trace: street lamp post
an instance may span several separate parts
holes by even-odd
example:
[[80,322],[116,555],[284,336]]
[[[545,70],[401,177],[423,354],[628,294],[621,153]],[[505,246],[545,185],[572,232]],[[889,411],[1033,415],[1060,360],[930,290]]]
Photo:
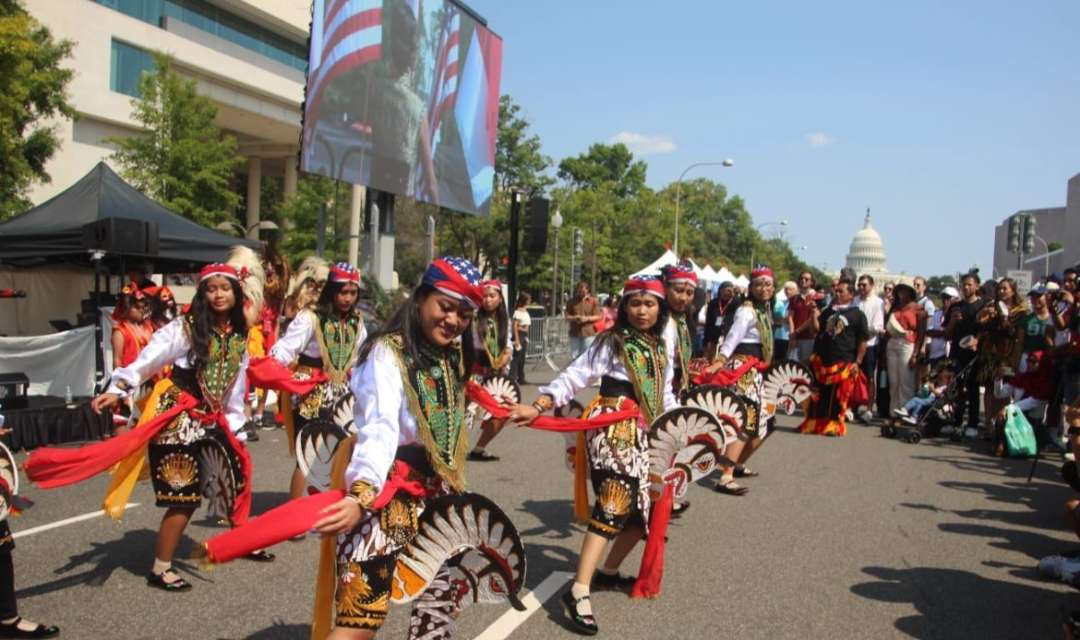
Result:
[[559,231],[563,223],[563,219],[557,207],[555,212],[551,219],[551,225],[555,232],[554,243],[553,276],[553,282],[551,306],[551,316],[555,317],[557,308],[558,290],[558,258],[559,236]]
[[734,165],[734,161],[729,158],[719,162],[704,162],[691,164],[681,173],[677,181],[677,190],[675,214],[675,224],[673,250],[678,261],[679,256],[679,223],[681,190],[681,183],[686,174],[691,170],[698,167],[709,166],[715,166],[730,167]]
[[[766,227],[776,225],[785,227],[789,224],[787,219],[776,221],[766,222],[756,226],[755,229],[759,231]],[[750,270],[753,271],[754,267],[754,246],[752,243],[750,261]]]

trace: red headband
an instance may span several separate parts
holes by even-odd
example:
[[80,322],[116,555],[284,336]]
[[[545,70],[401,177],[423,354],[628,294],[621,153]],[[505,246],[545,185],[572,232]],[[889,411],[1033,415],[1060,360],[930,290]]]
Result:
[[683,283],[690,284],[697,288],[699,281],[697,275],[690,266],[676,265],[672,265],[667,267],[663,270],[665,283],[670,284]]
[[495,279],[481,281],[480,286],[483,289],[489,288],[494,288],[502,292],[502,284],[499,280]]
[[361,280],[361,275],[359,270],[347,263],[336,263],[330,269],[328,280],[331,282],[352,283],[359,284]]
[[630,278],[625,283],[623,287],[623,296],[639,293],[649,293],[663,299],[666,297],[663,285],[658,278]]
[[775,280],[774,273],[769,267],[765,266],[759,266],[753,270],[752,270],[750,278],[751,281],[755,280],[761,277],[767,277],[771,280]]
[[221,263],[213,263],[207,265],[200,271],[199,278],[200,283],[211,277],[218,276],[223,276],[239,282],[242,276],[237,272],[235,268],[227,264]]

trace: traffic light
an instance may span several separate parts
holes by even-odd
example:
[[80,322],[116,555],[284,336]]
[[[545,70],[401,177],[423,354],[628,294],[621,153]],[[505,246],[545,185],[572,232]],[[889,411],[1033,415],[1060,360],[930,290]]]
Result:
[[584,247],[583,244],[583,231],[579,228],[574,228],[574,244],[573,246],[574,254],[579,256],[583,254]]
[[1018,215],[1014,215],[1009,218],[1008,227],[1007,250],[1011,253],[1018,253],[1020,248],[1021,241],[1022,217]]
[[1023,249],[1025,254],[1030,254],[1034,253],[1035,247],[1036,228],[1035,217],[1032,215],[1025,216],[1025,221],[1023,235]]

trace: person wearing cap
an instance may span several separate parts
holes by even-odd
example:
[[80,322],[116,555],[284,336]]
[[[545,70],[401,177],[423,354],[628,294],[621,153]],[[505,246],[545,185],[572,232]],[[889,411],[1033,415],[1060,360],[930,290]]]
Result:
[[810,363],[819,390],[810,403],[805,417],[798,429],[800,433],[834,436],[843,436],[846,432],[846,414],[850,396],[853,391],[855,382],[861,374],[860,368],[865,354],[869,331],[865,315],[854,303],[854,283],[842,278],[834,288],[834,298],[831,305],[824,311],[814,310],[813,323],[817,335]]
[[[289,449],[293,451],[297,435],[315,421],[335,423],[336,405],[349,394],[348,376],[356,361],[358,351],[367,334],[363,319],[357,308],[361,284],[361,272],[350,263],[340,262],[330,266],[326,283],[313,307],[300,309],[281,338],[276,341],[270,350],[269,356],[283,365],[295,368],[294,376],[299,380],[309,379],[321,372],[328,380],[317,385],[305,395],[285,398],[282,406]],[[290,498],[301,496],[306,484],[299,463],[294,469],[290,485]],[[343,429],[348,425],[337,423]]]
[[894,285],[892,303],[885,323],[886,343],[885,347],[887,376],[889,387],[889,411],[890,421],[896,427],[897,420],[895,416],[896,410],[904,407],[916,392],[916,371],[924,342],[927,323],[924,307],[916,299],[916,290],[910,285],[901,282]]
[[733,282],[725,281],[720,284],[716,295],[706,306],[706,314],[704,332],[704,349],[705,357],[710,360],[714,357],[717,348],[724,338],[722,331],[725,317],[729,306],[735,298],[735,287]]
[[[582,413],[587,418],[607,411],[638,407],[642,419],[630,419],[605,428],[579,432],[574,447],[567,452],[574,457],[575,483],[575,510],[579,518],[589,522],[571,588],[562,595],[562,604],[576,632],[592,635],[599,631],[589,596],[591,586],[629,590],[635,579],[619,574],[619,566],[648,528],[650,508],[647,428],[658,415],[677,406],[674,389],[674,363],[663,337],[669,314],[664,286],[658,278],[636,277],[625,282],[615,325],[601,334],[584,355],[575,360],[549,384],[539,388],[539,396],[532,406],[519,405],[512,410],[510,419],[528,423],[543,412],[570,402],[577,393],[600,381],[600,392]],[[587,511],[585,479],[586,466],[596,498],[591,514]],[[598,568],[604,548],[613,541],[602,567]]]
[[[130,365],[114,370],[107,390],[93,399],[92,407],[97,413],[112,408],[157,373],[171,365],[169,376],[155,385],[136,428],[105,443],[124,444],[129,438],[138,443],[141,434],[154,434],[148,445],[150,472],[157,505],[166,509],[158,530],[153,566],[146,579],[150,586],[171,592],[188,591],[192,586],[172,569],[172,558],[191,517],[201,503],[209,469],[200,453],[205,443],[216,443],[225,451],[237,485],[235,496],[210,496],[212,506],[226,502],[228,520],[236,526],[248,520],[251,496],[251,459],[243,443],[244,437],[248,329],[244,308],[244,299],[261,298],[262,282],[245,271],[221,263],[204,266],[199,275],[198,288],[188,311],[158,331]],[[85,478],[66,475],[64,481],[57,478],[57,461],[76,456],[86,457],[87,474],[93,475],[93,469],[116,467],[105,503],[105,513],[119,520],[141,470],[146,450],[138,446],[131,454],[113,460],[119,449],[100,443],[61,453],[39,448],[25,464],[29,478],[46,486],[62,486]],[[270,561],[274,556],[260,549],[250,557],[255,560]]]
[[[324,536],[311,638],[370,638],[384,625],[392,592],[417,587],[415,572],[397,581],[398,554],[417,536],[424,536],[424,525],[419,516],[435,497],[458,496],[461,510],[453,522],[441,519],[439,536],[464,541],[470,534],[461,528],[482,526],[467,515],[485,512],[495,519],[494,509],[483,510],[472,502],[476,494],[465,493],[465,457],[468,450],[465,391],[475,352],[469,328],[483,299],[478,269],[465,258],[443,257],[429,264],[420,282],[391,318],[362,345],[348,384],[355,397],[354,416],[355,436],[339,445],[334,468],[345,467],[331,486],[345,490],[345,497],[325,508],[313,529]],[[411,593],[418,605],[413,608],[411,627],[428,630],[433,637],[449,637],[459,609],[446,565],[429,568],[435,573],[424,593]],[[521,544],[514,530],[512,543]],[[490,549],[496,556],[505,549]]]
[[762,399],[764,378],[763,372],[773,360],[773,324],[774,274],[769,267],[761,265],[751,271],[748,297],[740,303],[734,314],[731,327],[726,334],[714,361],[706,370],[707,375],[723,370],[731,374],[729,385],[742,397],[747,406],[748,419],[744,433],[748,440],[737,439],[726,451],[726,456],[735,462],[735,466],[721,466],[722,476],[713,489],[720,493],[737,496],[745,495],[749,489],[736,483],[735,477],[751,477],[759,475],[745,466],[749,458],[760,446],[768,432],[770,418],[764,414]]
[[[504,375],[513,353],[512,336],[509,316],[503,295],[502,284],[498,279],[482,281],[483,300],[470,329],[473,334],[473,344],[476,349],[473,365],[472,375],[479,381],[489,376],[497,374]],[[504,426],[506,420],[496,419],[489,416],[481,426],[481,435],[467,457],[469,461],[499,461],[499,456],[487,452],[486,448]]]
[[1041,284],[1032,288],[1028,295],[1031,310],[1024,315],[1019,324],[1020,332],[1017,339],[1020,343],[1021,355],[1018,368],[1018,373],[1024,373],[1033,369],[1046,350],[1053,348],[1055,339],[1055,330],[1054,321],[1048,305],[1046,286]]

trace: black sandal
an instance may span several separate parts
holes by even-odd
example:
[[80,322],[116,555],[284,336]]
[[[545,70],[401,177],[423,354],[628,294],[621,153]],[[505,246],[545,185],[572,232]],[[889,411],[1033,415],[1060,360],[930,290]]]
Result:
[[59,627],[52,625],[47,626],[37,623],[34,629],[30,630],[19,629],[18,625],[22,620],[21,616],[17,616],[13,622],[7,623],[0,623],[0,638],[48,638],[57,636],[59,633]]
[[253,551],[244,556],[246,559],[258,562],[273,562],[276,558],[276,556],[264,549]]
[[618,572],[609,574],[597,569],[594,574],[591,583],[592,588],[617,590],[622,591],[630,591],[633,587],[636,581],[636,577],[626,576]]
[[717,482],[713,487],[716,492],[728,495],[739,496],[745,495],[749,492],[749,488],[741,486],[733,481],[727,482]]
[[599,632],[594,615],[582,615],[578,613],[577,605],[586,600],[590,600],[589,594],[580,598],[575,598],[569,589],[563,593],[561,600],[565,610],[572,623],[574,630],[583,635],[595,635]]
[[471,461],[498,461],[500,457],[489,453],[485,451],[479,451],[473,450],[468,453],[467,459]]
[[672,506],[671,515],[674,518],[680,517],[684,513],[690,508],[690,501],[685,501],[680,503],[676,503]]
[[[160,574],[156,574],[152,572],[147,575],[147,582],[150,586],[164,590],[164,591],[177,592],[189,591],[193,586],[182,578],[177,575],[171,567]],[[165,581],[165,575],[171,572],[178,578],[171,582]]]
[[761,474],[746,467],[740,465],[735,467],[734,473],[734,477],[739,478],[746,478],[757,477]]

